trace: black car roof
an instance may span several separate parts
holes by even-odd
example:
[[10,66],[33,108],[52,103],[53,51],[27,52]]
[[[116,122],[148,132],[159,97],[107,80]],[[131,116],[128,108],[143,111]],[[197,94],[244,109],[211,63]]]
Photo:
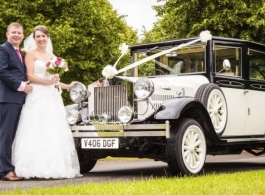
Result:
[[[183,42],[184,43],[197,39],[199,39],[199,37],[193,37],[189,38],[175,39],[170,40],[155,42],[145,43],[130,45],[129,48],[134,49],[138,49],[146,47],[151,48],[149,47],[162,46],[167,46],[171,45],[173,46],[178,45]],[[265,46],[264,44],[259,43],[251,41],[235,38],[229,38],[225,37],[213,36],[212,39],[212,41],[216,41],[233,42],[244,43],[253,44],[261,46]]]

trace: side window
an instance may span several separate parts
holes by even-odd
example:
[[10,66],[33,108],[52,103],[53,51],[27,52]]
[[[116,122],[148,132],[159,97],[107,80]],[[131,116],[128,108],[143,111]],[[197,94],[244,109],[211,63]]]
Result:
[[[232,76],[241,77],[242,73],[242,63],[241,52],[241,48],[237,47],[220,46],[216,45],[215,46],[215,66],[216,74],[219,75]],[[229,60],[231,66],[230,70],[224,70],[223,67],[223,61],[225,60]]]
[[265,80],[265,52],[263,52],[255,50],[249,49],[249,53],[248,51],[249,57],[249,76],[251,79],[264,80]]
[[[205,57],[205,44],[195,44],[190,46],[180,47],[178,50],[169,52],[162,55],[158,56],[154,59],[148,60],[145,62],[140,64],[140,66],[135,67],[133,72],[134,76],[152,76],[165,75],[180,74],[206,72]],[[144,59],[163,51],[168,49],[171,47],[157,47],[156,49],[148,48],[138,50],[134,52],[133,57],[134,62]]]
[[[172,67],[174,71],[178,69],[180,69],[181,70],[175,72],[178,72],[183,73],[187,73],[204,72],[205,70],[205,65],[204,61],[205,57],[205,46],[203,45],[193,45],[191,46],[182,48],[182,49],[177,50],[177,60],[174,65]],[[176,67],[177,66],[181,66],[182,67],[181,69]]]

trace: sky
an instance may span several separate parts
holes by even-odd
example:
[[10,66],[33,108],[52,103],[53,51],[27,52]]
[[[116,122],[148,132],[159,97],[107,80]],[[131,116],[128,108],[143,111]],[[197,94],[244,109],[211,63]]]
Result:
[[121,15],[127,15],[127,17],[125,17],[125,20],[129,26],[131,26],[134,30],[138,30],[138,35],[140,35],[142,30],[142,26],[145,26],[146,30],[148,31],[152,29],[153,25],[154,22],[157,21],[156,15],[156,11],[152,9],[153,4],[154,5],[159,5],[159,3],[157,3],[157,0],[109,0],[110,4],[112,4],[114,10],[117,10],[118,14]]

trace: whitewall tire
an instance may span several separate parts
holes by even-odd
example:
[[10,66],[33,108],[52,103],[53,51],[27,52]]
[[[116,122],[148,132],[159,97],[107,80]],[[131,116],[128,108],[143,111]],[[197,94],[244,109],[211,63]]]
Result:
[[174,175],[195,175],[201,172],[204,166],[206,155],[206,142],[205,138],[204,133],[200,125],[197,121],[193,119],[186,118],[180,120],[179,124],[174,128],[176,129],[171,129],[171,137],[168,141],[167,147],[168,163],[169,168]]
[[200,87],[196,93],[195,96],[198,100],[202,102],[202,103],[206,108],[211,119],[213,126],[215,130],[216,134],[220,136],[224,131],[226,126],[227,122],[228,113],[226,100],[222,90],[221,89],[218,85],[214,84],[205,84]]

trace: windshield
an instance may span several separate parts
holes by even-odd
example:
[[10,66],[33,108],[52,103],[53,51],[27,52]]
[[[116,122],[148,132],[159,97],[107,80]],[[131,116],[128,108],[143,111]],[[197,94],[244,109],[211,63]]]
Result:
[[[153,76],[162,75],[183,74],[187,74],[201,72],[205,72],[205,45],[201,44],[194,45],[190,45],[169,53],[167,53],[149,61],[140,65],[140,66],[136,67],[134,72],[135,76]],[[138,61],[142,59],[153,55],[165,50],[169,49],[169,47],[163,47],[165,48],[158,47],[154,47],[148,49],[135,51],[133,55],[134,57],[134,62]]]

